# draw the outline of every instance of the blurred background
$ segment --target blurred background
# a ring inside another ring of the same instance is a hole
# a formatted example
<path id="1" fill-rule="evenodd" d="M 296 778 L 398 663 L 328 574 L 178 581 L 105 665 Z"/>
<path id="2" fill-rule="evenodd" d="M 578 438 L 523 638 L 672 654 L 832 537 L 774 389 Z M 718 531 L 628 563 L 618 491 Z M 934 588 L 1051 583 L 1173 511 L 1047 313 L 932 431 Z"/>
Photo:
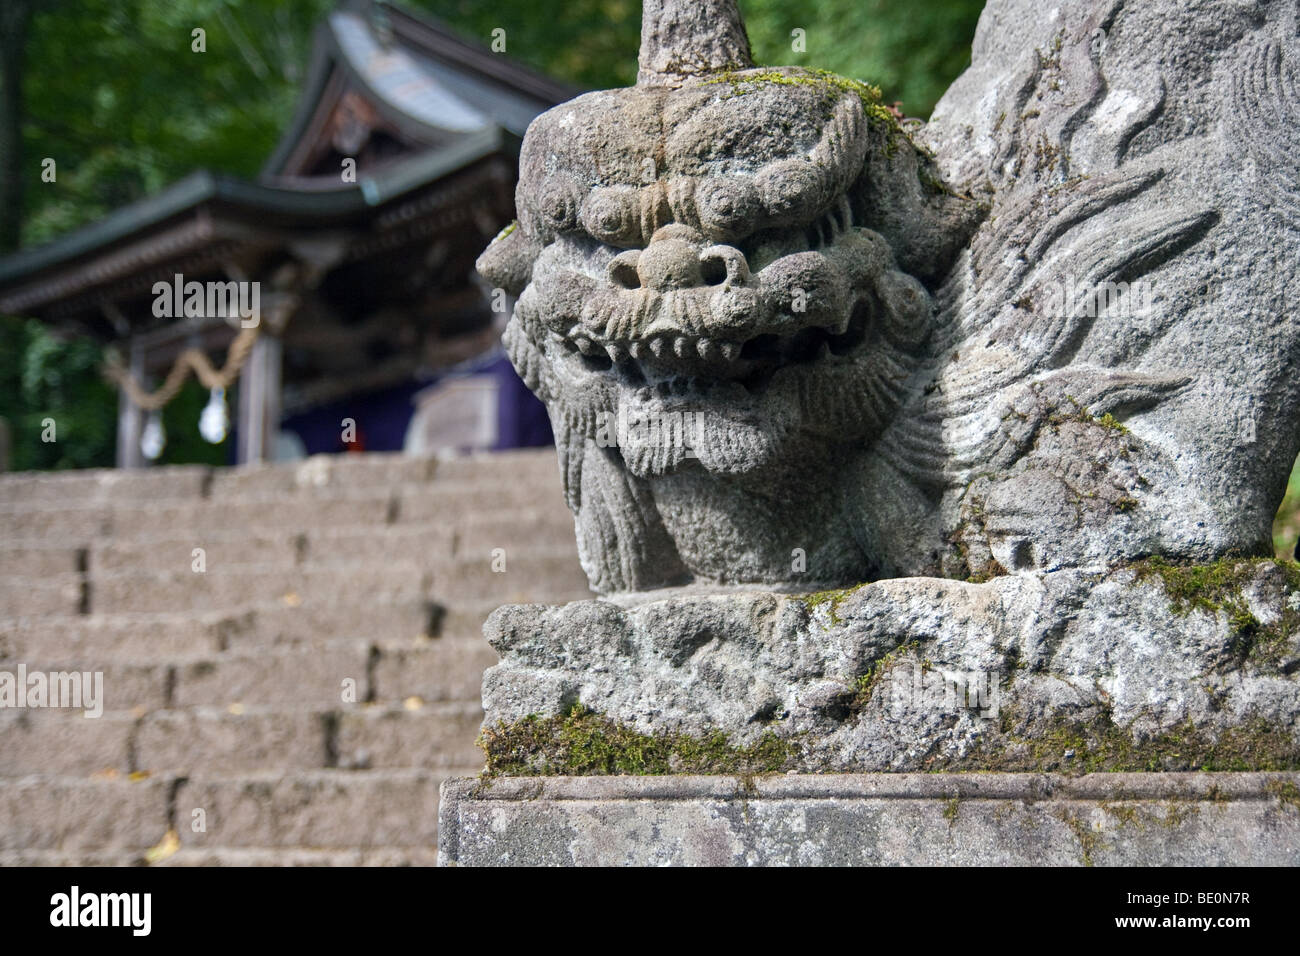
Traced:
<path id="1" fill-rule="evenodd" d="M 159 191 L 199 169 L 255 178 L 289 125 L 308 79 L 315 31 L 339 4 L 334 0 L 6 0 L 0 15 L 0 85 L 0 255 L 50 242 Z M 877 83 L 912 116 L 926 117 L 948 83 L 966 67 L 981 0 L 920 0 L 904 4 L 873 0 L 751 0 L 743 5 L 758 63 L 816 65 Z M 99 375 L 102 341 L 66 333 L 23 315 L 0 319 L 0 412 L 10 427 L 10 470 L 113 466 L 117 414 L 116 390 Z M 468 41 L 489 49 L 496 30 L 504 30 L 505 56 L 579 90 L 629 85 L 635 78 L 640 12 L 637 0 L 410 0 L 399 7 L 434 18 Z M 194 425 L 209 394 L 193 378 L 162 411 L 167 441 L 158 463 L 226 463 L 230 449 L 203 441 Z M 50 411 L 57 410 L 61 437 L 56 443 L 36 440 Z M 57 181 L 42 182 L 40 162 L 49 156 L 57 161 Z M 204 27 L 206 51 L 191 55 L 191 30 Z"/>

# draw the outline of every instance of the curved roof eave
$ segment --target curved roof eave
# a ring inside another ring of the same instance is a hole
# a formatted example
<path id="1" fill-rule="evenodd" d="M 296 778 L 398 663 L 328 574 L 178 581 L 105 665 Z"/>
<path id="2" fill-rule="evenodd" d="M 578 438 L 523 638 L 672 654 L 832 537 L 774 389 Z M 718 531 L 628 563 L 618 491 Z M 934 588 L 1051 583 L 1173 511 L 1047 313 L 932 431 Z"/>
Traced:
<path id="1" fill-rule="evenodd" d="M 254 214 L 273 214 L 296 218 L 301 225 L 313 225 L 340 219 L 383 204 L 493 154 L 511 148 L 511 134 L 494 126 L 469 136 L 441 150 L 419 154 L 359 177 L 357 183 L 339 189 L 308 191 L 270 186 L 203 170 L 192 173 L 157 194 L 124 206 L 98 221 L 44 245 L 0 259 L 0 286 L 92 254 L 137 232 L 144 231 L 206 203 L 217 202 Z"/>

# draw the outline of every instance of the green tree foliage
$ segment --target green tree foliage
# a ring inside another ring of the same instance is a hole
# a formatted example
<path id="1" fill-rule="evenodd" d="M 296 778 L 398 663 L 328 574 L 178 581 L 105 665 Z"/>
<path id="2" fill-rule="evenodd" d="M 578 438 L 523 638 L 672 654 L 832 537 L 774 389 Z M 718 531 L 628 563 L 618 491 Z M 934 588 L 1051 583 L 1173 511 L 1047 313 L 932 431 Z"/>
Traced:
<path id="1" fill-rule="evenodd" d="M 879 86 L 888 102 L 901 101 L 905 115 L 926 118 L 950 83 L 969 65 L 972 39 L 985 0 L 806 0 L 741 0 L 756 61 L 763 63 L 823 68 Z M 795 51 L 796 30 L 803 30 L 804 53 Z"/>
<path id="2" fill-rule="evenodd" d="M 23 246 L 43 243 L 156 191 L 200 167 L 254 177 L 292 114 L 307 67 L 314 28 L 335 5 L 334 0 L 68 0 L 35 6 L 24 43 L 21 210 L 0 209 L 0 215 L 21 220 Z M 740 0 L 758 63 L 819 66 L 880 85 L 889 100 L 901 100 L 908 115 L 927 116 L 944 87 L 967 65 L 979 0 Z M 0 335 L 0 413 L 12 423 L 15 469 L 112 465 L 116 397 L 97 375 L 100 349 L 90 342 L 58 342 L 35 324 L 6 320 Z M 410 0 L 410 6 L 440 18 L 467 38 L 489 45 L 497 28 L 505 30 L 507 55 L 585 89 L 629 85 L 635 77 L 640 17 L 640 0 Z M 225 453 L 198 440 L 194 425 L 207 394 L 192 384 L 165 412 L 169 461 L 222 461 Z M 59 442 L 39 443 L 40 422 L 53 413 L 59 422 Z M 41 181 L 43 159 L 56 162 L 56 182 Z M 805 31 L 803 52 L 792 48 L 796 28 Z M 203 31 L 204 53 L 193 50 L 198 29 Z"/>
<path id="3" fill-rule="evenodd" d="M 768 65 L 796 65 L 824 68 L 880 86 L 889 101 L 901 100 L 908 115 L 927 118 L 942 92 L 969 63 L 972 38 L 983 0 L 740 0 L 756 62 Z M 539 2 L 485 3 L 480 0 L 426 0 L 417 4 L 473 38 L 488 43 L 495 28 L 506 29 L 507 54 L 581 87 L 597 88 L 628 85 L 635 81 L 641 5 L 637 0 L 568 0 L 562 3 Z M 803 50 L 796 52 L 794 30 L 803 30 Z"/>
<path id="4" fill-rule="evenodd" d="M 100 348 L 94 343 L 85 339 L 62 343 L 50 336 L 38 322 L 2 319 L 0 323 L 0 416 L 9 422 L 12 434 L 11 468 L 18 470 L 78 468 L 113 464 L 114 456 L 117 394 L 99 375 Z M 53 421 L 52 434 L 46 425 Z"/>
<path id="5" fill-rule="evenodd" d="M 24 245 L 40 243 L 100 217 L 126 203 L 155 192 L 200 167 L 254 177 L 288 120 L 308 61 L 313 27 L 334 5 L 329 0 L 82 0 L 42 9 L 34 16 L 28 42 L 24 144 L 30 172 Z M 58 176 L 55 183 L 41 182 L 39 161 L 46 157 L 56 160 Z M 206 52 L 194 52 L 195 29 L 202 29 Z"/>

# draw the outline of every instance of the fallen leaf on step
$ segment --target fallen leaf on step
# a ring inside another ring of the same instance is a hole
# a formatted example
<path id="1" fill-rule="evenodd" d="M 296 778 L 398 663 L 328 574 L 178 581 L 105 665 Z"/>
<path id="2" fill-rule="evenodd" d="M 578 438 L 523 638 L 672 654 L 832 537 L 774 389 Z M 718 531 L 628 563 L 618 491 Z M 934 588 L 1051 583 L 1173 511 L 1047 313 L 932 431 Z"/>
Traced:
<path id="1" fill-rule="evenodd" d="M 152 864 L 164 860 L 173 855 L 179 850 L 180 844 L 177 832 L 170 828 L 159 843 L 145 852 L 144 857 L 146 863 Z"/>
<path id="2" fill-rule="evenodd" d="M 296 607 L 301 605 L 301 598 L 296 592 L 290 591 L 283 595 L 282 600 L 285 605 L 291 607 Z"/>
<path id="3" fill-rule="evenodd" d="M 423 702 L 421 698 L 417 696 L 410 696 L 403 701 L 403 706 L 406 711 L 415 711 L 421 709 L 423 705 Z"/>

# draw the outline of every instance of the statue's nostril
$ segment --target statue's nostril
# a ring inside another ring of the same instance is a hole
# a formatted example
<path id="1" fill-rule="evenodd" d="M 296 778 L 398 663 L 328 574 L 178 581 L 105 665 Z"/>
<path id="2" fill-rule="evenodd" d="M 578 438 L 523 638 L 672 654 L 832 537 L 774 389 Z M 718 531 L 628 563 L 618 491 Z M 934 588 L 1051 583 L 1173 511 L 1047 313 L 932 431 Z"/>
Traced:
<path id="1" fill-rule="evenodd" d="M 640 255 L 637 271 L 642 285 L 648 288 L 659 290 L 688 288 L 700 285 L 702 281 L 701 263 L 695 247 L 679 240 L 667 239 L 652 242 Z"/>
<path id="2" fill-rule="evenodd" d="M 708 285 L 718 285 L 724 282 L 727 277 L 727 268 L 725 260 L 721 257 L 716 255 L 711 255 L 701 258 L 701 274 L 704 283 Z"/>
<path id="3" fill-rule="evenodd" d="M 607 268 L 607 275 L 610 281 L 617 286 L 624 289 L 634 290 L 641 287 L 641 281 L 638 271 L 639 252 L 629 251 L 619 255 L 612 260 Z"/>

